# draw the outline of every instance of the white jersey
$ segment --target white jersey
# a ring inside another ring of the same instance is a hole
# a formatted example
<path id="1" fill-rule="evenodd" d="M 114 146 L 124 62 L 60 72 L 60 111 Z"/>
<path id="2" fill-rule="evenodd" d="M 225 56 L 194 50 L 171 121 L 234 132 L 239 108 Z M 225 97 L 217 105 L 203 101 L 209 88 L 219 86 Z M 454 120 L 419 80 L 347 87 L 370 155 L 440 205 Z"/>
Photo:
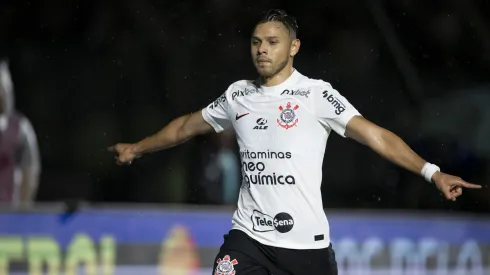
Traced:
<path id="1" fill-rule="evenodd" d="M 232 228 L 241 230 L 260 243 L 271 246 L 293 249 L 318 249 L 328 247 L 330 243 L 329 224 L 323 209 L 321 193 L 322 167 L 327 139 L 332 130 L 344 137 L 346 126 L 351 118 L 361 114 L 327 82 L 308 78 L 295 70 L 286 81 L 274 87 L 257 86 L 254 81 L 243 80 L 233 83 L 222 96 L 201 111 L 204 119 L 219 133 L 232 126 L 235 130 L 240 151 L 243 178 L 237 208 L 233 216 Z"/>

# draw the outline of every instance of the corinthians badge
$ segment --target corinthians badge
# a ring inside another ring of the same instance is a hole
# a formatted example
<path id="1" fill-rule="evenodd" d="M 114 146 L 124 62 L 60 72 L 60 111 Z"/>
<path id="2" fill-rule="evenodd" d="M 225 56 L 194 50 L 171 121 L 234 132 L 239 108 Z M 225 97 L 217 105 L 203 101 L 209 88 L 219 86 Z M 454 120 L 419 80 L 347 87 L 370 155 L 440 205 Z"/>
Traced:
<path id="1" fill-rule="evenodd" d="M 293 127 L 297 124 L 299 119 L 296 117 L 296 113 L 294 112 L 300 107 L 296 104 L 293 108 L 290 102 L 288 102 L 285 107 L 285 109 L 283 106 L 279 106 L 279 110 L 281 111 L 280 116 L 277 120 L 279 126 L 280 126 L 286 129 L 286 130 Z"/>
<path id="2" fill-rule="evenodd" d="M 235 268 L 234 270 L 234 265 L 238 264 L 238 261 L 235 259 L 231 260 L 231 258 L 229 255 L 225 255 L 222 259 L 218 258 L 217 262 L 218 264 L 214 273 L 214 275 L 235 275 L 236 273 Z"/>

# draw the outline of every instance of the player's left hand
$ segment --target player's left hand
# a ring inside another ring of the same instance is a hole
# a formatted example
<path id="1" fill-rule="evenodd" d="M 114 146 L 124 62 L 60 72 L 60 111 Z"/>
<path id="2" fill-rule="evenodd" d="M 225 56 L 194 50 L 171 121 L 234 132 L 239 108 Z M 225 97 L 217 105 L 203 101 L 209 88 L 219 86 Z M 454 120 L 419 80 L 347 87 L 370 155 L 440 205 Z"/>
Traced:
<path id="1" fill-rule="evenodd" d="M 457 197 L 462 196 L 463 188 L 478 189 L 482 187 L 481 185 L 472 184 L 465 181 L 458 177 L 440 172 L 436 172 L 432 178 L 435 183 L 438 189 L 442 192 L 446 199 L 455 201 Z"/>

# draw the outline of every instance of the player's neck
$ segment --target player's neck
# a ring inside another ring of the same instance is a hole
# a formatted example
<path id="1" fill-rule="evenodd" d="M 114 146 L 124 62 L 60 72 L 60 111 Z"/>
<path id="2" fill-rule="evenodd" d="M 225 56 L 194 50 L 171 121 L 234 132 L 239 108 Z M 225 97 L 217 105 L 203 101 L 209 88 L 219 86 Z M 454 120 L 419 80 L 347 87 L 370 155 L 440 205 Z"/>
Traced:
<path id="1" fill-rule="evenodd" d="M 291 76 L 294 71 L 293 67 L 291 66 L 287 66 L 279 72 L 274 75 L 270 77 L 261 77 L 261 81 L 263 86 L 269 87 L 279 85 L 285 81 Z"/>

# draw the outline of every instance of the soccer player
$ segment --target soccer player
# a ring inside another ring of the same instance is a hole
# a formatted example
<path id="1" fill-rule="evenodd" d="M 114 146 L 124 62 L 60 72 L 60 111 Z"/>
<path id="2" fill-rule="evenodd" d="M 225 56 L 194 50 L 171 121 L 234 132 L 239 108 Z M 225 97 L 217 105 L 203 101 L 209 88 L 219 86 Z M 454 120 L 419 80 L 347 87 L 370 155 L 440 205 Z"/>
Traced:
<path id="1" fill-rule="evenodd" d="M 14 86 L 12 81 L 7 60 L 0 61 L 0 204 L 8 204 L 15 207 L 24 206 L 28 206 L 34 201 L 38 186 L 41 169 L 41 165 L 36 135 L 29 119 L 15 109 L 14 100 Z"/>
<path id="2" fill-rule="evenodd" d="M 462 194 L 462 188 L 481 188 L 458 177 L 441 172 L 437 166 L 424 160 L 409 148 L 406 143 L 393 133 L 368 121 L 336 90 L 328 82 L 309 78 L 303 75 L 293 67 L 293 60 L 300 48 L 297 32 L 298 27 L 295 19 L 280 10 L 270 10 L 255 26 L 251 39 L 251 56 L 260 77 L 253 81 L 241 80 L 233 83 L 218 99 L 202 110 L 176 118 L 160 131 L 134 144 L 119 143 L 108 148 L 117 154 L 116 159 L 118 164 L 130 164 L 135 159 L 145 154 L 175 146 L 197 135 L 213 131 L 220 132 L 233 126 L 239 144 L 243 179 L 237 207 L 232 219 L 232 228 L 226 236 L 214 263 L 214 275 L 319 274 L 337 274 L 337 266 L 330 239 L 329 224 L 323 209 L 320 189 L 322 178 L 322 164 L 328 136 L 332 131 L 366 145 L 386 159 L 433 182 L 447 199 L 454 200 Z"/>

